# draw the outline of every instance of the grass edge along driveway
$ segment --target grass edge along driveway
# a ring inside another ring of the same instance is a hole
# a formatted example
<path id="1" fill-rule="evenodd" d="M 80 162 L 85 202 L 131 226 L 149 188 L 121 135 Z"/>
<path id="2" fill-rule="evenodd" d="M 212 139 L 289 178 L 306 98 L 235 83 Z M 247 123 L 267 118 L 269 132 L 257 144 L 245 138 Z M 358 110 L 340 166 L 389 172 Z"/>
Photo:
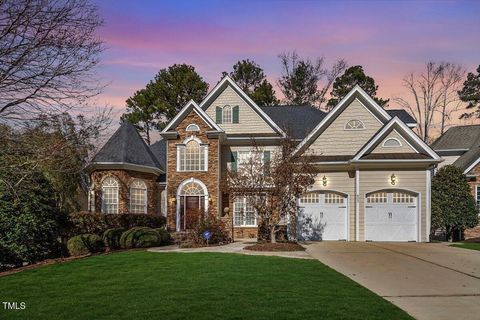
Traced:
<path id="1" fill-rule="evenodd" d="M 471 243 L 465 242 L 467 243 L 462 243 L 450 244 L 450 246 L 460 248 L 474 250 L 480 251 L 480 243 Z"/>
<path id="2" fill-rule="evenodd" d="M 129 251 L 91 257 L 70 262 L 40 267 L 0 278 L 0 293 L 2 301 L 26 302 L 26 310 L 0 310 L 0 319 L 170 319 L 369 319 L 412 319 L 409 315 L 397 307 L 346 277 L 315 260 L 308 260 L 220 253 L 155 253 L 143 251 Z"/>

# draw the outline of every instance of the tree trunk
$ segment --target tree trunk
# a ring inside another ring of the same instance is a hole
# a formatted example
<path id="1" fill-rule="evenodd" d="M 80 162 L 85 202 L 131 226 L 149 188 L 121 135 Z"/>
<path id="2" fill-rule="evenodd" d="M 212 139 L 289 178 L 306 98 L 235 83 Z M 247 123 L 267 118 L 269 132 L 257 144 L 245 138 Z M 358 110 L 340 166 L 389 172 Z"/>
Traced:
<path id="1" fill-rule="evenodd" d="M 275 227 L 271 227 L 270 230 L 270 242 L 272 243 L 276 243 L 276 230 L 275 230 L 276 228 Z"/>

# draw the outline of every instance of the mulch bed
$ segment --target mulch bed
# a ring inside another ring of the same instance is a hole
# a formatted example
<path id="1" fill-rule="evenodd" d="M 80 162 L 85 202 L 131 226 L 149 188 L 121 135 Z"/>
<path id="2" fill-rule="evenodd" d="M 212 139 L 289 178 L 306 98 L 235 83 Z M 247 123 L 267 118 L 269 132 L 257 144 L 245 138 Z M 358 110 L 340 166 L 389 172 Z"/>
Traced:
<path id="1" fill-rule="evenodd" d="M 246 250 L 259 251 L 305 251 L 305 248 L 298 244 L 299 243 L 287 242 L 282 242 L 278 243 L 257 243 L 253 245 L 245 247 L 244 249 Z"/>

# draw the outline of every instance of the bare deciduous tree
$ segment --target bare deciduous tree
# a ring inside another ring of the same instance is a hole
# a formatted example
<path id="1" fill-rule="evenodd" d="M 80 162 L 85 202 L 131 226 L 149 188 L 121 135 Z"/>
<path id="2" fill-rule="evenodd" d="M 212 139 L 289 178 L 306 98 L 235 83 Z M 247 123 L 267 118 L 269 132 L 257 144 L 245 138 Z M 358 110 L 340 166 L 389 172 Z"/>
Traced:
<path id="1" fill-rule="evenodd" d="M 271 243 L 276 243 L 276 235 L 280 229 L 281 223 L 290 220 L 290 228 L 295 238 L 296 226 L 297 200 L 314 182 L 317 171 L 305 155 L 293 154 L 295 143 L 289 138 L 285 138 L 282 142 L 277 151 L 273 152 L 270 160 L 265 162 L 264 149 L 253 141 L 251 156 L 238 162 L 237 170 L 227 170 L 227 175 L 222 184 L 222 190 L 234 198 L 246 198 L 246 204 L 254 209 L 259 225 L 268 229 Z"/>
<path id="2" fill-rule="evenodd" d="M 295 51 L 291 52 L 286 52 L 279 55 L 282 69 L 282 74 L 277 83 L 285 97 L 287 103 L 303 105 L 308 104 L 314 105 L 321 109 L 326 100 L 326 95 L 336 78 L 346 69 L 347 65 L 346 61 L 342 59 L 337 60 L 330 69 L 326 67 L 324 58 L 320 57 L 313 61 L 301 58 Z"/>
<path id="3" fill-rule="evenodd" d="M 102 41 L 97 38 L 96 29 L 103 24 L 97 12 L 97 8 L 87 0 L 66 0 L 54 1 L 32 0 L 2 0 L 0 4 L 0 120 L 6 121 L 32 119 L 36 119 L 41 115 L 49 115 L 58 114 L 82 105 L 90 98 L 100 93 L 102 86 L 95 74 L 95 68 L 99 62 L 99 56 L 104 48 Z"/>
<path id="4" fill-rule="evenodd" d="M 394 101 L 402 107 L 409 110 L 414 117 L 418 124 L 418 132 L 423 141 L 430 143 L 432 138 L 431 134 L 432 130 L 438 129 L 440 133 L 444 133 L 453 112 L 457 111 L 461 103 L 458 97 L 457 92 L 465 75 L 465 69 L 459 65 L 448 62 L 427 62 L 425 71 L 417 75 L 412 73 L 405 77 L 403 81 L 404 85 L 412 95 L 412 101 L 402 98 L 395 98 Z"/>

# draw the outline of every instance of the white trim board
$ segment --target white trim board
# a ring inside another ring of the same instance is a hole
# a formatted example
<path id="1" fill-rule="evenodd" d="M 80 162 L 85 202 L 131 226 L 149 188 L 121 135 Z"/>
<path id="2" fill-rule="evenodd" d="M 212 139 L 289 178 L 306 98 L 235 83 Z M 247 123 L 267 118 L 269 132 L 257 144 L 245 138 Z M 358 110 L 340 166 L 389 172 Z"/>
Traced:
<path id="1" fill-rule="evenodd" d="M 223 131 L 207 114 L 204 110 L 199 107 L 193 100 L 190 100 L 182 109 L 168 124 L 161 132 L 162 133 L 166 133 L 174 124 L 176 127 L 176 122 L 183 118 L 189 110 L 191 107 L 209 126 L 209 127 L 214 129 L 218 131 Z"/>
<path id="2" fill-rule="evenodd" d="M 399 126 L 398 127 L 397 133 L 407 142 L 406 136 L 410 138 L 414 141 L 435 160 L 443 160 L 438 155 L 409 128 L 397 117 L 395 117 L 386 125 L 375 135 L 373 139 L 362 148 L 352 160 L 355 161 L 366 161 L 364 160 L 360 160 L 361 157 L 365 155 L 368 151 L 372 150 L 385 135 L 395 125 Z M 414 150 L 418 150 L 415 147 Z"/>

